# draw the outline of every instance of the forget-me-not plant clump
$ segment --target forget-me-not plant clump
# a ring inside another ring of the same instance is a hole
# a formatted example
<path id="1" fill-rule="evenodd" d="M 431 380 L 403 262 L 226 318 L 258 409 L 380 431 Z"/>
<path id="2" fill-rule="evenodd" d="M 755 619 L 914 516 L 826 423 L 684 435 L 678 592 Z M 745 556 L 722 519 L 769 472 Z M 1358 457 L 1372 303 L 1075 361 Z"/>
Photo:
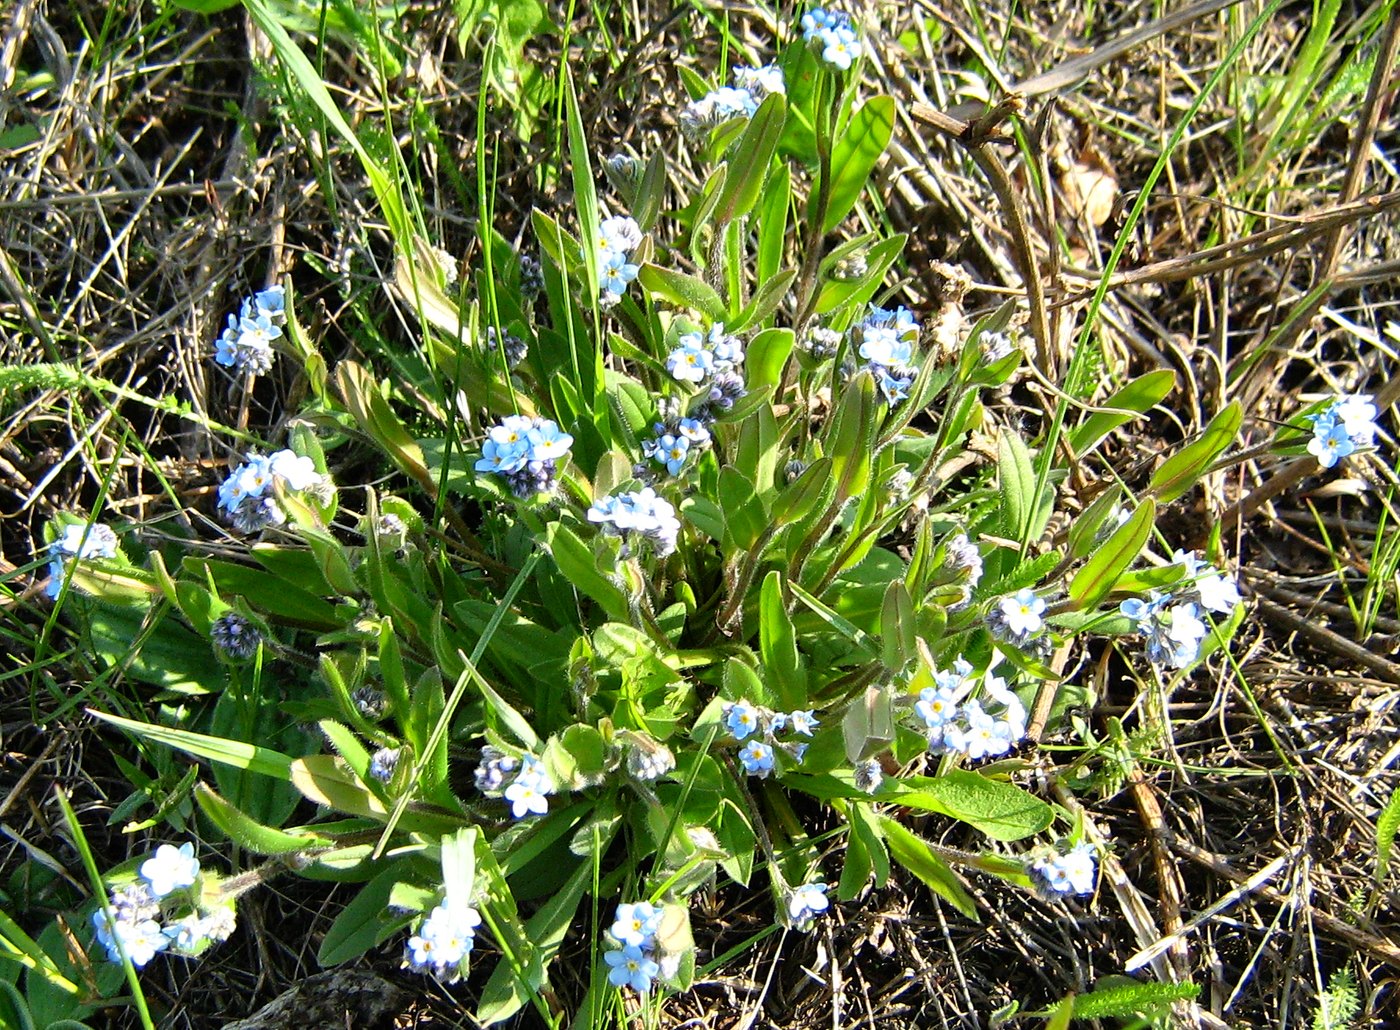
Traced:
<path id="1" fill-rule="evenodd" d="M 531 1004 L 553 1025 L 551 970 L 565 944 L 591 963 L 589 996 L 621 1016 L 689 986 L 696 975 L 694 895 L 722 881 L 769 892 L 762 910 L 782 930 L 807 931 L 904 868 L 961 914 L 976 915 L 963 874 L 1058 905 L 1092 897 L 1109 843 L 1082 813 L 1047 799 L 1065 782 L 1045 738 L 1094 754 L 1079 713 L 1096 701 L 1072 657 L 1115 651 L 1124 670 L 1170 683 L 1228 644 L 1245 607 L 1220 546 L 1176 551 L 1156 529 L 1157 512 L 1215 469 L 1239 425 L 1226 416 L 1131 492 L 1112 484 L 1084 508 L 1067 511 L 1061 485 L 1113 429 L 1166 396 L 1154 386 L 1105 411 L 1086 409 L 1065 447 L 1002 416 L 994 398 L 1020 383 L 1024 313 L 1016 300 L 939 321 L 961 327 L 935 345 L 918 295 L 901 287 L 906 238 L 852 219 L 893 131 L 893 99 L 867 95 L 851 70 L 875 42 L 847 13 L 810 7 L 769 61 L 734 66 L 730 85 L 695 88 L 673 131 L 705 173 L 688 195 L 677 195 L 663 153 L 598 160 L 612 141 L 588 138 L 569 79 L 560 85 L 574 204 L 532 213 L 520 250 L 482 219 L 479 264 L 461 275 L 417 229 L 396 245 L 389 296 L 419 335 L 391 374 L 349 357 L 328 365 L 279 287 L 249 297 L 215 344 L 214 362 L 248 374 L 268 373 L 276 342 L 307 378 L 306 410 L 287 417 L 284 442 L 230 441 L 229 473 L 211 488 L 203 530 L 218 538 L 181 554 L 154 541 L 129 559 L 103 524 L 54 522 L 48 591 L 76 583 L 75 612 L 123 604 L 209 649 L 225 701 L 205 706 L 195 690 L 169 726 L 98 713 L 122 730 L 236 773 L 203 775 L 189 795 L 216 831 L 283 870 L 344 882 L 355 895 L 319 946 L 323 964 L 347 963 L 390 942 L 408 970 L 478 989 L 476 1020 L 497 1024 Z M 159 853 L 138 895 L 93 916 L 99 940 L 142 964 L 164 949 L 193 954 L 232 930 L 232 909 L 204 906 L 190 855 Z M 1351 395 L 1312 417 L 1309 450 L 1328 468 L 1372 442 L 1375 407 Z M 239 776 L 268 785 L 254 803 Z M 1280 446 L 1303 450 L 1298 423 Z"/>

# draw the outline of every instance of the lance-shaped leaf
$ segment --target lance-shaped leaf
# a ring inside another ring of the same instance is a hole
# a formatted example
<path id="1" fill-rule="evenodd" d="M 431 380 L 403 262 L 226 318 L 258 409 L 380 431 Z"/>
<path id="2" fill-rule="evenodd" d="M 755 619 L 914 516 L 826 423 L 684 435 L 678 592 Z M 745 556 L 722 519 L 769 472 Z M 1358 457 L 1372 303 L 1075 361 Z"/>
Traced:
<path id="1" fill-rule="evenodd" d="M 717 292 L 704 281 L 688 274 L 648 263 L 641 267 L 638 277 L 643 286 L 651 293 L 677 305 L 698 311 L 713 321 L 721 321 L 725 319 L 727 312 L 723 301 Z"/>
<path id="2" fill-rule="evenodd" d="M 1069 588 L 1069 600 L 1076 611 L 1093 606 L 1113 589 L 1120 576 L 1140 554 L 1151 532 L 1156 510 L 1155 503 L 1149 498 L 1140 505 L 1129 520 L 1119 527 L 1099 549 L 1095 551 L 1080 571 L 1074 576 Z"/>
<path id="3" fill-rule="evenodd" d="M 202 811 L 232 840 L 240 846 L 256 854 L 269 855 L 289 854 L 332 845 L 334 841 L 309 830 L 303 833 L 291 832 L 265 825 L 254 820 L 205 784 L 199 782 L 194 789 L 194 796 Z"/>
<path id="4" fill-rule="evenodd" d="M 421 448 L 408 432 L 382 395 L 369 372 L 357 363 L 349 360 L 338 363 L 334 376 L 336 386 L 347 409 L 363 431 L 382 447 L 399 468 L 429 489 L 434 489 Z"/>
<path id="5" fill-rule="evenodd" d="M 831 159 L 831 186 L 822 230 L 825 234 L 835 228 L 853 208 L 892 135 L 895 112 L 895 101 L 887 96 L 878 96 L 870 99 L 852 114 L 846 130 L 834 147 Z"/>
<path id="6" fill-rule="evenodd" d="M 1236 400 L 1222 410 L 1207 426 L 1200 438 L 1170 457 L 1156 470 L 1149 484 L 1149 491 L 1165 504 L 1174 500 L 1191 488 L 1235 438 L 1243 419 L 1243 410 Z"/>
<path id="7" fill-rule="evenodd" d="M 731 151 L 723 184 L 715 211 L 715 219 L 723 225 L 747 214 L 758 200 L 781 135 L 786 116 L 786 96 L 775 92 L 766 98 L 752 117 Z"/>

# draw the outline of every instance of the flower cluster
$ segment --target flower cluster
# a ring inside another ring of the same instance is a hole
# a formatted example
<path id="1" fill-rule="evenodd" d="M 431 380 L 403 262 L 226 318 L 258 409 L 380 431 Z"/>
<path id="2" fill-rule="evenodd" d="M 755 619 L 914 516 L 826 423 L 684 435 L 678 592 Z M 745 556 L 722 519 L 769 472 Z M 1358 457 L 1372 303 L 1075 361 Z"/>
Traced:
<path id="1" fill-rule="evenodd" d="M 692 451 L 697 451 L 711 441 L 711 432 L 701 420 L 694 418 L 682 418 L 670 423 L 653 423 L 654 436 L 641 442 L 644 456 L 665 467 L 668 473 L 673 476 L 679 475 Z"/>
<path id="2" fill-rule="evenodd" d="M 329 496 L 330 484 L 326 477 L 317 472 L 311 458 L 284 449 L 265 456 L 253 453 L 227 477 L 218 490 L 218 507 L 224 510 L 226 519 L 236 528 L 245 533 L 252 533 L 267 527 L 284 524 L 288 516 L 277 495 L 278 489 L 290 492 L 306 492 L 317 498 Z"/>
<path id="3" fill-rule="evenodd" d="M 816 917 L 829 908 L 829 900 L 826 895 L 828 888 L 826 883 L 818 881 L 801 886 L 789 892 L 786 897 L 786 913 L 788 921 L 796 928 L 804 931 L 810 929 Z"/>
<path id="4" fill-rule="evenodd" d="M 436 906 L 424 919 L 406 944 L 403 966 L 416 972 L 429 973 L 450 983 L 461 978 L 463 965 L 473 949 L 476 929 L 482 921 L 478 911 L 468 904 L 448 899 Z"/>
<path id="5" fill-rule="evenodd" d="M 1034 856 L 1028 866 L 1027 871 L 1039 894 L 1047 900 L 1054 900 L 1069 895 L 1087 895 L 1094 890 L 1096 870 L 1095 848 L 1087 842 L 1081 842 L 1071 847 L 1044 851 Z"/>
<path id="6" fill-rule="evenodd" d="M 491 355 L 503 355 L 508 368 L 514 371 L 524 360 L 528 353 L 528 343 L 523 339 L 510 333 L 500 332 L 493 326 L 487 326 L 485 332 L 484 346 Z"/>
<path id="7" fill-rule="evenodd" d="M 1376 427 L 1375 422 L 1378 412 L 1370 394 L 1341 395 L 1323 412 L 1309 417 L 1313 424 L 1313 438 L 1309 441 L 1307 450 L 1315 456 L 1322 467 L 1331 469 L 1341 459 L 1359 449 L 1373 445 Z"/>
<path id="8" fill-rule="evenodd" d="M 774 64 L 760 67 L 736 66 L 733 70 L 733 86 L 717 89 L 690 103 L 682 110 L 679 120 L 683 132 L 688 136 L 695 137 L 731 119 L 751 117 L 768 95 L 785 93 L 785 84 L 782 70 Z"/>
<path id="9" fill-rule="evenodd" d="M 599 302 L 603 308 L 613 307 L 619 302 L 629 283 L 636 279 L 640 267 L 631 261 L 632 252 L 641 244 L 642 234 L 636 220 L 625 216 L 615 216 L 602 219 L 598 232 L 598 250 Z"/>
<path id="10" fill-rule="evenodd" d="M 57 599 L 66 576 L 68 562 L 73 559 L 116 558 L 118 542 L 115 532 L 108 526 L 101 524 L 74 523 L 64 527 L 60 535 L 49 544 L 48 582 L 45 591 L 48 597 Z"/>
<path id="11" fill-rule="evenodd" d="M 648 541 L 658 556 L 667 556 L 675 550 L 681 524 L 671 503 L 657 495 L 650 486 L 639 491 L 615 494 L 594 502 L 587 512 L 588 521 L 601 524 L 605 533 L 622 537 L 624 553 L 628 550 L 631 538 L 635 535 Z"/>
<path id="12" fill-rule="evenodd" d="M 537 417 L 515 415 L 504 418 L 501 423 L 489 430 L 482 457 L 475 462 L 475 471 L 494 473 L 504 477 L 516 497 L 525 498 L 551 491 L 555 482 L 556 462 L 567 455 L 573 442 L 573 437 L 561 431 L 554 421 Z"/>
<path id="13" fill-rule="evenodd" d="M 808 745 L 804 741 L 790 740 L 781 742 L 776 739 L 778 734 L 788 730 L 795 735 L 810 738 L 820 724 L 811 710 L 784 713 L 753 705 L 746 701 L 724 702 L 722 709 L 723 723 L 733 738 L 741 743 L 738 757 L 746 772 L 765 779 L 775 770 L 775 748 L 781 748 L 797 763 L 801 764 Z"/>
<path id="14" fill-rule="evenodd" d="M 1006 754 L 1026 735 L 1027 714 L 1021 701 L 1009 688 L 1005 679 L 988 671 L 979 679 L 974 677 L 972 666 L 959 657 L 950 670 L 932 670 L 934 686 L 922 688 L 913 706 L 931 751 L 957 753 L 974 760 Z M 968 698 L 980 682 L 983 698 Z M 993 716 L 988 710 L 988 704 L 1000 708 L 1000 712 Z"/>
<path id="15" fill-rule="evenodd" d="M 843 71 L 849 69 L 853 61 L 861 56 L 862 49 L 855 29 L 849 16 L 845 13 L 818 8 L 813 8 L 802 16 L 800 24 L 806 41 L 825 64 Z"/>
<path id="16" fill-rule="evenodd" d="M 1205 610 L 1229 615 L 1241 601 L 1236 584 L 1210 565 L 1199 560 L 1194 553 L 1177 550 L 1172 559 L 1185 570 L 1184 588 L 1174 595 L 1150 591 L 1147 599 L 1131 598 L 1120 603 L 1119 612 L 1135 622 L 1135 631 L 1145 639 L 1146 652 L 1150 661 L 1177 669 L 1187 667 L 1198 658 L 1201 644 L 1210 630 L 1200 616 Z"/>
<path id="17" fill-rule="evenodd" d="M 256 654 L 264 639 L 262 632 L 252 621 L 236 612 L 229 611 L 215 619 L 210 628 L 210 637 L 215 646 L 230 658 L 241 661 L 251 658 Z"/>
<path id="18" fill-rule="evenodd" d="M 870 371 L 886 400 L 892 407 L 905 399 L 918 371 L 914 358 L 920 332 L 919 324 L 908 309 L 900 306 L 892 311 L 873 306 L 865 319 L 856 327 L 859 356 L 867 360 L 866 368 Z"/>
<path id="19" fill-rule="evenodd" d="M 203 900 L 206 893 L 200 889 L 204 874 L 194 854 L 194 845 L 188 842 L 178 847 L 163 845 L 139 867 L 139 879 L 112 891 L 109 906 L 95 911 L 92 918 L 97 940 L 113 962 L 121 962 L 123 951 L 138 969 L 148 963 L 156 954 L 168 950 L 184 956 L 196 956 L 213 944 L 227 939 L 236 927 L 236 916 L 232 901 L 221 901 L 209 906 Z"/>
<path id="20" fill-rule="evenodd" d="M 664 909 L 648 902 L 619 904 L 613 922 L 607 932 L 608 949 L 603 956 L 609 969 L 608 976 L 610 984 L 619 987 L 627 986 L 641 994 L 647 994 L 656 978 L 673 976 L 678 965 L 679 956 L 667 955 L 658 940 Z"/>
<path id="21" fill-rule="evenodd" d="M 736 336 L 726 332 L 724 323 L 714 323 L 707 332 L 693 331 L 679 335 L 676 346 L 666 358 L 667 370 L 676 381 L 699 385 L 711 378 L 712 386 L 726 381 L 725 377 L 736 376 L 742 388 L 742 376 L 740 369 L 744 359 L 743 342 Z"/>
<path id="22" fill-rule="evenodd" d="M 519 758 L 488 745 L 483 747 L 481 761 L 475 773 L 475 782 L 478 789 L 487 796 L 503 798 L 510 805 L 512 816 L 517 819 L 532 815 L 546 815 L 549 808 L 548 798 L 556 789 L 540 760 L 535 756 L 527 754 Z"/>
<path id="23" fill-rule="evenodd" d="M 632 731 L 622 731 L 619 736 L 626 746 L 626 767 L 629 774 L 639 781 L 652 782 L 674 771 L 676 765 L 675 756 L 669 748 L 649 735 Z"/>
<path id="24" fill-rule="evenodd" d="M 274 361 L 273 341 L 282 336 L 282 326 L 286 324 L 285 295 L 283 287 L 273 286 L 242 300 L 238 314 L 229 314 L 227 325 L 216 342 L 214 358 L 217 363 L 247 374 L 264 374 L 270 370 Z"/>
<path id="25" fill-rule="evenodd" d="M 1045 625 L 1043 616 L 1047 606 L 1046 601 L 1029 589 L 1021 589 L 1013 595 L 1000 599 L 990 610 L 987 617 L 988 629 L 997 639 L 1010 643 L 1023 650 L 1047 650 L 1048 639 L 1041 636 Z"/>

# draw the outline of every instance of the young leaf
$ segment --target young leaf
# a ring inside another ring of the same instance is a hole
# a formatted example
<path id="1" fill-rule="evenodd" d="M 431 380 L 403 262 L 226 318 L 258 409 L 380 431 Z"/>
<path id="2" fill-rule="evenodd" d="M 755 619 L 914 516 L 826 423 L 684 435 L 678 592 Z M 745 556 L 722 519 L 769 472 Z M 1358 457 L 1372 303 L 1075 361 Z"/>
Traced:
<path id="1" fill-rule="evenodd" d="M 731 152 L 723 185 L 715 211 L 716 220 L 724 224 L 747 214 L 759 199 L 775 151 L 781 136 L 786 114 L 786 97 L 778 92 L 767 97 L 753 116 Z"/>
<path id="2" fill-rule="evenodd" d="M 724 513 L 727 546 L 737 551 L 746 551 L 756 543 L 768 527 L 768 519 L 761 500 L 752 482 L 734 467 L 726 467 L 720 470 L 718 485 L 718 498 L 720 506 Z"/>
<path id="3" fill-rule="evenodd" d="M 206 785 L 201 783 L 195 786 L 194 796 L 201 809 L 219 829 L 240 846 L 256 854 L 267 855 L 291 854 L 333 844 L 330 839 L 310 833 L 294 833 L 267 826 L 253 820 Z"/>
<path id="4" fill-rule="evenodd" d="M 1163 400 L 1175 386 L 1176 374 L 1168 369 L 1158 369 L 1134 379 L 1103 402 L 1102 407 L 1123 409 L 1144 413 Z M 1094 412 L 1068 436 L 1074 455 L 1082 459 L 1086 455 L 1114 429 L 1132 420 L 1133 415 L 1104 412 Z"/>
<path id="5" fill-rule="evenodd" d="M 954 871 L 934 854 L 926 842 L 906 829 L 896 819 L 881 815 L 879 824 L 889 846 L 891 856 L 932 890 L 951 904 L 962 914 L 972 920 L 977 921 L 976 903 Z"/>
<path id="6" fill-rule="evenodd" d="M 638 278 L 642 285 L 651 293 L 677 305 L 695 310 L 713 321 L 723 321 L 728 313 L 721 297 L 709 284 L 693 276 L 657 265 L 648 263 L 641 267 Z"/>
<path id="7" fill-rule="evenodd" d="M 1089 559 L 1072 580 L 1069 589 L 1069 598 L 1074 610 L 1082 610 L 1096 604 L 1114 588 L 1119 577 L 1140 554 L 1152 530 L 1156 509 L 1155 503 L 1149 498 L 1142 502 L 1129 520 L 1117 529 L 1109 538 Z"/>
<path id="8" fill-rule="evenodd" d="M 900 782 L 901 791 L 891 799 L 904 806 L 938 812 L 970 824 L 995 840 L 1006 841 L 1020 840 L 1046 829 L 1054 818 L 1049 805 L 1016 786 L 966 770 L 955 769 L 937 777 L 908 777 Z"/>
<path id="9" fill-rule="evenodd" d="M 390 905 L 391 894 L 404 873 L 400 864 L 396 863 L 384 869 L 368 882 L 341 912 L 327 930 L 317 953 L 319 967 L 329 968 L 357 958 L 402 930 L 412 921 L 412 914 L 402 912 Z"/>
<path id="10" fill-rule="evenodd" d="M 1198 439 L 1170 457 L 1156 470 L 1149 484 L 1149 491 L 1165 504 L 1174 500 L 1193 487 L 1206 470 L 1233 441 L 1243 421 L 1243 411 L 1238 401 L 1234 401 L 1213 418 Z"/>
<path id="11" fill-rule="evenodd" d="M 792 329 L 783 327 L 768 329 L 758 333 L 748 345 L 746 359 L 747 386 L 751 392 L 776 387 L 780 381 L 786 364 L 795 344 L 795 337 Z"/>
<path id="12" fill-rule="evenodd" d="M 852 114 L 844 134 L 833 149 L 831 160 L 831 185 L 826 213 L 822 227 L 822 233 L 831 232 L 854 207 L 877 162 L 889 143 L 893 130 L 895 111 L 895 101 L 887 96 L 877 96 L 868 100 Z"/>

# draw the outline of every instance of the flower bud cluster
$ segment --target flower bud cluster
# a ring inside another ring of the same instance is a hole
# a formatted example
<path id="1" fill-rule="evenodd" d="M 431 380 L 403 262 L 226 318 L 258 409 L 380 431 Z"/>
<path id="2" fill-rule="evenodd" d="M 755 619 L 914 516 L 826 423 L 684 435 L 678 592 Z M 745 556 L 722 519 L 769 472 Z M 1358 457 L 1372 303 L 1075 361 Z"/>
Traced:
<path id="1" fill-rule="evenodd" d="M 210 628 L 210 637 L 215 646 L 228 657 L 240 661 L 246 660 L 256 655 L 265 637 L 256 624 L 244 616 L 234 611 L 228 611 L 216 618 Z"/>
<path id="2" fill-rule="evenodd" d="M 1048 655 L 1050 648 L 1050 638 L 1044 633 L 1045 625 L 1043 617 L 1047 607 L 1046 601 L 1029 588 L 1018 590 L 1014 595 L 1002 598 L 989 610 L 987 617 L 988 629 L 996 639 L 1009 643 L 1018 648 L 1041 656 Z"/>
<path id="3" fill-rule="evenodd" d="M 232 900 L 207 904 L 201 887 L 205 875 L 194 855 L 194 845 L 188 842 L 178 847 L 163 844 L 139 868 L 139 879 L 112 891 L 109 906 L 95 911 L 92 918 L 97 941 L 105 948 L 109 961 L 121 962 L 123 951 L 135 967 L 141 968 L 159 953 L 169 951 L 189 958 L 200 954 L 213 944 L 226 940 L 236 927 L 236 915 Z"/>
<path id="4" fill-rule="evenodd" d="M 528 343 L 520 337 L 504 332 L 499 333 L 493 325 L 485 328 L 485 348 L 491 355 L 503 355 L 508 369 L 514 370 L 522 363 L 528 354 Z"/>
<path id="5" fill-rule="evenodd" d="M 253 453 L 227 477 L 218 489 L 218 507 L 225 512 L 225 518 L 236 528 L 245 533 L 251 533 L 287 522 L 288 514 L 276 495 L 278 489 L 293 493 L 305 493 L 319 500 L 328 499 L 332 488 L 328 478 L 317 472 L 311 458 L 298 455 L 287 448 L 266 456 Z"/>
<path id="6" fill-rule="evenodd" d="M 848 70 L 855 59 L 861 57 L 862 49 L 858 34 L 848 14 L 821 8 L 813 8 L 802 16 L 800 24 L 806 40 L 813 51 L 826 66 L 843 71 Z"/>
<path id="7" fill-rule="evenodd" d="M 799 930 L 805 931 L 811 928 L 816 917 L 828 909 L 830 902 L 826 895 L 829 888 L 825 882 L 818 881 L 801 886 L 786 893 L 785 906 L 787 919 L 792 926 Z"/>
<path id="8" fill-rule="evenodd" d="M 554 421 L 537 417 L 510 415 L 488 431 L 488 438 L 483 448 L 483 456 L 475 462 L 475 471 L 499 474 L 505 479 L 515 496 L 523 499 L 553 490 L 557 461 L 568 454 L 573 442 L 573 436 L 562 432 Z"/>
<path id="9" fill-rule="evenodd" d="M 855 329 L 859 357 L 866 359 L 866 369 L 870 371 L 886 401 L 893 407 L 906 398 L 919 369 L 914 359 L 920 332 L 919 324 L 908 309 L 900 306 L 892 311 L 873 306 L 866 317 Z"/>
<path id="10" fill-rule="evenodd" d="M 1096 875 L 1096 853 L 1092 845 L 1085 841 L 1069 847 L 1062 841 L 1060 846 L 1053 849 L 1044 849 L 1034 855 L 1028 864 L 1027 871 L 1039 895 L 1046 900 L 1056 900 L 1071 895 L 1086 895 L 1093 892 Z"/>
<path id="11" fill-rule="evenodd" d="M 632 252 L 641 244 L 642 234 L 636 221 L 627 216 L 615 216 L 602 219 L 598 232 L 598 247 L 599 303 L 604 308 L 611 308 L 619 302 L 629 283 L 636 279 L 640 267 L 631 261 Z"/>
<path id="12" fill-rule="evenodd" d="M 45 590 L 48 597 L 57 599 L 67 574 L 67 565 L 74 557 L 80 560 L 93 558 L 110 559 L 117 556 L 118 539 L 114 531 L 104 524 L 75 523 L 63 527 L 62 533 L 48 545 L 49 560 L 48 565 L 49 578 Z"/>
<path id="13" fill-rule="evenodd" d="M 1185 575 L 1176 594 L 1150 591 L 1147 599 L 1132 598 L 1121 602 L 1119 612 L 1134 622 L 1136 632 L 1144 638 L 1146 654 L 1151 662 L 1182 669 L 1198 659 L 1201 645 L 1210 630 L 1200 616 L 1207 610 L 1229 616 L 1241 600 L 1236 584 L 1213 566 L 1200 560 L 1193 551 L 1176 550 L 1172 561 L 1184 569 Z"/>
<path id="14" fill-rule="evenodd" d="M 629 987 L 640 994 L 648 993 L 656 979 L 674 976 L 679 964 L 679 955 L 667 953 L 658 938 L 664 912 L 662 907 L 646 902 L 620 904 L 606 936 L 608 950 L 604 953 L 609 982 L 615 987 Z"/>
<path id="15" fill-rule="evenodd" d="M 423 920 L 405 947 L 403 966 L 415 972 L 431 974 L 448 983 L 458 981 L 463 973 L 463 966 L 474 947 L 475 931 L 482 921 L 478 911 L 470 905 L 449 899 L 436 906 Z"/>
<path id="16" fill-rule="evenodd" d="M 692 452 L 711 442 L 710 428 L 719 416 L 730 410 L 747 393 L 743 374 L 744 346 L 739 337 L 726 332 L 724 323 L 715 323 L 705 332 L 695 331 L 682 334 L 666 361 L 668 371 L 676 381 L 701 387 L 686 417 L 681 417 L 682 404 L 677 399 L 662 397 L 657 404 L 661 420 L 653 425 L 655 436 L 642 442 L 644 456 L 666 466 L 669 475 L 678 475 Z"/>
<path id="17" fill-rule="evenodd" d="M 786 731 L 796 736 L 811 738 L 820 724 L 811 710 L 784 713 L 753 705 L 746 701 L 724 702 L 722 709 L 723 722 L 730 735 L 741 744 L 738 753 L 739 760 L 747 773 L 765 779 L 775 770 L 775 748 L 782 748 L 798 765 L 803 761 L 808 743 L 797 740 L 778 741 L 777 736 Z"/>
<path id="18" fill-rule="evenodd" d="M 286 325 L 285 292 L 281 285 L 270 287 L 243 300 L 238 313 L 229 315 L 227 325 L 216 342 L 214 356 L 216 363 L 246 374 L 264 374 L 270 370 L 274 360 L 273 341 L 282 336 L 282 326 Z"/>

